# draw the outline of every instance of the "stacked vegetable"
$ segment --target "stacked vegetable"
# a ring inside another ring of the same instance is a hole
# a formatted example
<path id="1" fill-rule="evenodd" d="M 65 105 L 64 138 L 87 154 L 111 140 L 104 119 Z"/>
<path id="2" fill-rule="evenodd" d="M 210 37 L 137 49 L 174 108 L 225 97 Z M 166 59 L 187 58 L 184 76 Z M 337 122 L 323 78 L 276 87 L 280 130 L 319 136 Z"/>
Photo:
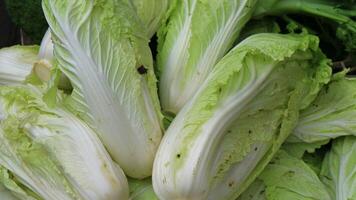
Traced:
<path id="1" fill-rule="evenodd" d="M 15 46 L 0 49 L 0 199 L 53 200 L 109 200 L 113 199 L 212 200 L 222 199 L 311 200 L 356 200 L 356 79 L 350 75 L 356 50 L 356 5 L 354 1 L 313 0 L 309 1 L 275 0 L 156 0 L 89 0 L 42 0 L 42 6 L 49 28 L 40 46 Z M 324 48 L 331 36 L 335 37 L 335 49 Z M 305 17 L 327 25 L 313 28 Z"/>

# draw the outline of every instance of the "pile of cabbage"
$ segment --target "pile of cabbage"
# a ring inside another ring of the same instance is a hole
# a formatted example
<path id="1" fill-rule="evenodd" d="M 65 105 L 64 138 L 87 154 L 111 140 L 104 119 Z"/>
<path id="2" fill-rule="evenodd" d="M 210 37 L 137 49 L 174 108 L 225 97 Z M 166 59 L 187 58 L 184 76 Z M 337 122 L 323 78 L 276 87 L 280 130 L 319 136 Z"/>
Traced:
<path id="1" fill-rule="evenodd" d="M 332 70 L 332 61 L 321 51 L 318 36 L 302 27 L 302 32 L 278 33 L 278 26 L 273 22 L 259 23 L 258 20 L 265 16 L 299 13 L 316 16 L 332 21 L 336 28 L 336 35 L 351 56 L 356 49 L 356 6 L 354 1 L 337 2 L 325 0 L 297 1 L 285 0 L 123 0 L 42 0 L 42 6 L 49 28 L 40 46 L 14 46 L 0 49 L 0 199 L 47 200 L 153 200 L 346 200 L 356 200 L 356 79 L 348 75 L 348 68 L 336 72 Z M 246 27 L 253 18 L 257 24 Z M 157 39 L 158 43 L 155 47 L 149 45 Z M 301 24 L 291 23 L 290 27 L 295 26 L 300 28 Z"/>

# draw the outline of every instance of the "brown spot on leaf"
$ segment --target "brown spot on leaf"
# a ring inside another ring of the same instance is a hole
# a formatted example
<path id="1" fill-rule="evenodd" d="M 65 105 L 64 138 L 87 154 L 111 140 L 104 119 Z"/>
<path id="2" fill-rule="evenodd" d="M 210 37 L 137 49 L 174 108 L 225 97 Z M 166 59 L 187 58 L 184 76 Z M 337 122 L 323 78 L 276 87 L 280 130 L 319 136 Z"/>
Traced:
<path id="1" fill-rule="evenodd" d="M 142 75 L 147 73 L 148 69 L 146 68 L 142 65 L 138 68 L 137 69 L 138 73 Z"/>
<path id="2" fill-rule="evenodd" d="M 228 186 L 231 187 L 234 185 L 234 181 L 232 181 L 228 183 Z"/>

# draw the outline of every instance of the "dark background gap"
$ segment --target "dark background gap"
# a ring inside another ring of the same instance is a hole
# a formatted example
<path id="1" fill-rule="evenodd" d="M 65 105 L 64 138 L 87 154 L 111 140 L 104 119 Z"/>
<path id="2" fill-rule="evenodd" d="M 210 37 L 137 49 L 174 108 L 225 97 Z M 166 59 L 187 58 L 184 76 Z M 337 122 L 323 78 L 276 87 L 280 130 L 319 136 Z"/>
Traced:
<path id="1" fill-rule="evenodd" d="M 11 21 L 11 19 L 6 10 L 4 0 L 0 0 L 0 48 L 1 48 L 14 45 L 17 44 L 21 44 L 21 38 L 20 29 L 15 26 Z"/>

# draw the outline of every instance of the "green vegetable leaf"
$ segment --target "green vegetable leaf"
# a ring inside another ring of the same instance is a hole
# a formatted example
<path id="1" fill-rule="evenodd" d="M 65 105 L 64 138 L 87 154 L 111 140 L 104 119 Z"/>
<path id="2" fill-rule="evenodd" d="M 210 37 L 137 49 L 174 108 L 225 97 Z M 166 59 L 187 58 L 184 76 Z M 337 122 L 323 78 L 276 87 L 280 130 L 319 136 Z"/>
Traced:
<path id="1" fill-rule="evenodd" d="M 71 81 L 74 89 L 72 101 L 79 101 L 71 107 L 79 113 L 86 115 L 82 117 L 98 131 L 99 136 L 114 159 L 123 169 L 128 176 L 139 178 L 143 178 L 151 175 L 153 159 L 162 135 L 162 117 L 159 104 L 151 54 L 148 44 L 148 40 L 143 27 L 133 8 L 123 0 L 109 0 L 105 1 L 97 0 L 92 1 L 44 0 L 43 7 L 45 15 L 52 31 L 52 38 L 54 42 L 54 53 L 60 68 Z"/>
<path id="2" fill-rule="evenodd" d="M 320 176 L 322 181 L 324 182 L 327 187 L 329 193 L 334 200 L 349 200 L 356 199 L 356 136 L 348 136 L 339 138 L 333 141 L 331 151 L 328 153 L 323 161 L 322 168 Z"/>
<path id="3" fill-rule="evenodd" d="M 328 140 L 324 140 L 322 141 L 315 142 L 311 143 L 299 142 L 288 143 L 290 142 L 285 142 L 283 145 L 283 149 L 289 153 L 291 155 L 298 158 L 302 158 L 303 156 L 306 152 L 310 153 L 314 153 L 316 149 L 318 149 L 323 145 L 327 144 L 330 141 Z"/>
<path id="4" fill-rule="evenodd" d="M 298 140 L 308 143 L 323 141 L 346 135 L 352 135 L 356 136 L 356 79 L 341 77 L 331 82 L 322 89 L 314 102 L 306 109 L 301 112 L 298 124 L 293 133 L 292 137 L 287 140 L 291 142 Z"/>
<path id="5" fill-rule="evenodd" d="M 183 108 L 178 114 L 168 129 L 157 153 L 153 173 L 153 182 L 156 193 L 162 199 L 234 199 L 249 186 L 268 163 L 284 141 L 292 131 L 297 122 L 299 111 L 307 107 L 317 95 L 321 87 L 329 81 L 331 73 L 328 60 L 321 52 L 318 47 L 318 40 L 315 36 L 303 35 L 257 34 L 248 38 L 239 44 L 220 61 L 196 94 Z"/>
<path id="6" fill-rule="evenodd" d="M 289 155 L 284 151 L 282 150 L 277 153 L 275 157 L 271 162 L 264 170 L 259 177 L 263 182 L 266 186 L 266 200 L 285 200 L 287 199 L 292 200 L 296 199 L 301 200 L 330 200 L 332 199 L 329 195 L 326 188 L 320 180 L 316 173 L 306 164 L 302 160 Z"/>
<path id="7" fill-rule="evenodd" d="M 264 183 L 264 182 L 259 179 L 256 179 L 237 199 L 238 200 L 267 200 L 266 197 L 265 190 L 266 192 L 266 187 Z"/>
<path id="8" fill-rule="evenodd" d="M 164 22 L 167 18 L 169 13 L 170 4 L 174 1 L 172 0 L 156 0 L 154 1 L 150 0 L 131 0 L 134 6 L 139 17 L 146 27 L 146 31 L 148 36 L 148 38 L 150 38 L 155 34 L 158 29 Z"/>
<path id="9" fill-rule="evenodd" d="M 128 199 L 128 190 L 127 181 L 123 172 L 111 159 L 94 131 L 82 121 L 72 114 L 61 108 L 50 109 L 42 100 L 42 94 L 38 89 L 30 86 L 6 87 L 2 86 L 0 90 L 1 114 L 2 118 L 0 126 L 0 165 L 7 169 L 16 177 L 18 182 L 43 199 L 63 200 L 76 199 L 94 199 L 101 200 Z M 9 179 L 3 179 L 4 182 Z"/>
<path id="10" fill-rule="evenodd" d="M 318 175 L 320 174 L 322 163 L 322 161 L 325 155 L 326 151 L 323 149 L 319 150 L 318 150 L 313 153 L 305 153 L 302 158 L 305 163 Z"/>
<path id="11" fill-rule="evenodd" d="M 217 62 L 221 59 L 232 46 L 242 28 L 252 15 L 253 9 L 257 0 L 189 0 L 185 1 L 175 1 L 174 7 L 166 25 L 162 27 L 158 34 L 159 40 L 157 63 L 160 73 L 160 96 L 163 109 L 173 113 L 177 113 L 197 91 L 214 67 Z"/>
<path id="12" fill-rule="evenodd" d="M 259 0 L 255 11 L 253 15 L 255 18 L 259 18 L 263 16 L 270 15 L 299 14 L 303 13 L 309 15 L 324 18 L 328 20 L 332 23 L 337 23 L 336 31 L 335 35 L 342 41 L 345 46 L 347 51 L 354 52 L 356 51 L 356 21 L 352 18 L 356 17 L 356 9 L 352 6 L 344 5 L 338 0 Z M 354 4 L 351 2 L 344 1 L 348 3 Z"/>

